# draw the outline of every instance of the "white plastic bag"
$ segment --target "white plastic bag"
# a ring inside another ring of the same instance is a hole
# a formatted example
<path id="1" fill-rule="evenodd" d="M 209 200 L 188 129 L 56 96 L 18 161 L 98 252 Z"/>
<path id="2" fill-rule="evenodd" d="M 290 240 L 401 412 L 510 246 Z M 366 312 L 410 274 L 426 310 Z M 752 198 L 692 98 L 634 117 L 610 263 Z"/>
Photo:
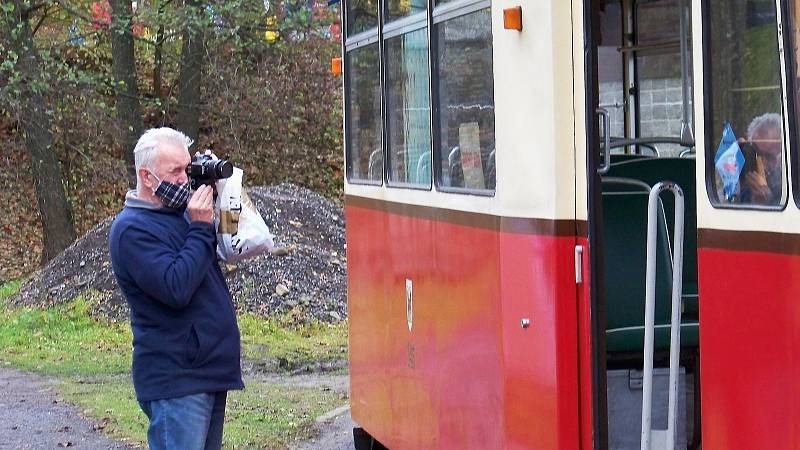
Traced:
<path id="1" fill-rule="evenodd" d="M 274 244 L 272 235 L 268 227 L 252 202 L 242 189 L 243 171 L 238 168 L 234 168 L 232 176 L 217 183 L 217 189 L 218 193 L 215 205 L 215 223 L 217 231 L 217 254 L 223 261 L 234 262 L 253 257 L 273 248 Z"/>

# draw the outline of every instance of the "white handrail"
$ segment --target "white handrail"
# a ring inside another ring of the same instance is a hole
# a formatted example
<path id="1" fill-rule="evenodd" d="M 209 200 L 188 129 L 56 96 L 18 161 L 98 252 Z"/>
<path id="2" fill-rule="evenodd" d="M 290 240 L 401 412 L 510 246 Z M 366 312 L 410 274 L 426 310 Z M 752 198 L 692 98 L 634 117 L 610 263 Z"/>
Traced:
<path id="1" fill-rule="evenodd" d="M 680 350 L 680 318 L 683 267 L 684 203 L 684 193 L 678 184 L 669 181 L 658 182 L 650 191 L 648 208 L 647 257 L 645 313 L 644 362 L 642 412 L 641 450 L 651 450 L 654 441 L 658 441 L 658 447 L 668 450 L 674 450 L 677 430 L 676 424 L 677 418 L 678 369 Z M 674 248 L 672 258 L 673 276 L 671 310 L 670 351 L 668 409 L 668 430 L 652 430 L 651 423 L 655 313 L 657 218 L 659 195 L 665 190 L 671 190 L 675 197 Z"/>

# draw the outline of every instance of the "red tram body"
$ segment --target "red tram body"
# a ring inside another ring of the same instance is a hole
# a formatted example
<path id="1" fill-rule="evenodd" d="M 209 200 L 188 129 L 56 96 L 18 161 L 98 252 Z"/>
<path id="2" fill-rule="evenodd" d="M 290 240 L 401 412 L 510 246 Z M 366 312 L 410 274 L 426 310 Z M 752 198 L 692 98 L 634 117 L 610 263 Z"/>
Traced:
<path id="1" fill-rule="evenodd" d="M 351 410 L 365 448 L 418 449 L 590 449 L 667 448 L 667 439 L 678 448 L 731 449 L 800 449 L 800 277 L 800 93 L 800 0 L 595 0 L 495 2 L 485 0 L 344 0 L 344 107 Z M 668 370 L 671 330 L 681 340 L 675 366 Z M 505 28 L 505 17 L 521 12 L 522 30 Z M 660 186 L 672 187 L 676 199 L 649 195 Z M 670 301 L 676 304 L 680 327 L 670 326 Z M 650 298 L 655 302 L 654 327 L 644 316 Z M 667 392 L 674 389 L 675 413 L 667 417 Z"/>
<path id="2" fill-rule="evenodd" d="M 797 235 L 703 230 L 699 252 L 703 298 L 700 309 L 701 316 L 703 439 L 715 448 L 753 448 L 800 449 L 800 314 L 797 301 L 800 295 L 800 242 Z"/>
<path id="3" fill-rule="evenodd" d="M 390 238 L 401 245 L 384 240 L 365 240 L 349 234 L 351 316 L 359 318 L 351 324 L 351 377 L 354 418 L 364 417 L 379 425 L 388 445 L 406 448 L 483 448 L 524 447 L 526 442 L 547 442 L 553 448 L 578 448 L 579 425 L 575 407 L 578 402 L 577 307 L 572 254 L 577 237 L 559 234 L 559 223 L 450 214 L 442 210 L 399 207 L 347 198 L 347 231 L 382 236 L 385 230 L 397 230 Z M 409 327 L 405 293 L 406 278 L 413 280 L 413 321 Z M 535 335 L 519 325 L 525 315 L 535 322 Z M 525 354 L 535 354 L 537 358 L 516 358 Z M 530 417 L 540 417 L 532 427 Z"/>

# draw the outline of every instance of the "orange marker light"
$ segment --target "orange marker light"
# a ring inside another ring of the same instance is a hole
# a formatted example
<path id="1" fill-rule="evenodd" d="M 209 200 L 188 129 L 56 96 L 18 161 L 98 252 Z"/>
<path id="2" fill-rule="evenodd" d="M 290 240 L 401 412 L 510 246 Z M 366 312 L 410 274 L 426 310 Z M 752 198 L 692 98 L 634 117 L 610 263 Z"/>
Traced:
<path id="1" fill-rule="evenodd" d="M 340 57 L 335 57 L 337 58 L 332 58 L 331 63 L 331 71 L 333 75 L 338 76 L 342 75 L 343 70 L 342 69 L 342 58 Z"/>
<path id="2" fill-rule="evenodd" d="M 503 10 L 504 28 L 509 29 L 520 31 L 522 30 L 522 10 L 521 6 L 515 6 L 517 7 L 507 8 Z"/>

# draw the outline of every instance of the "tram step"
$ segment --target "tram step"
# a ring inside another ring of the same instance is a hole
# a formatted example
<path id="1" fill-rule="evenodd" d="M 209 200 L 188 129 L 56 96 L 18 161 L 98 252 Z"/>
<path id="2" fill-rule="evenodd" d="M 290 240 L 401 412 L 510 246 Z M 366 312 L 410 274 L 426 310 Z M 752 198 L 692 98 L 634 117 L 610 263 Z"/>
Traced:
<path id="1" fill-rule="evenodd" d="M 642 372 L 634 370 L 608 370 L 607 375 L 607 395 L 609 428 L 608 433 L 610 450 L 639 450 L 641 441 L 642 385 Z M 653 376 L 652 426 L 654 430 L 667 429 L 668 401 L 668 386 L 669 370 L 665 368 L 654 368 Z M 691 386 L 687 385 L 685 370 L 681 366 L 679 375 L 676 447 L 685 449 L 688 441 L 687 398 L 691 399 Z"/>

